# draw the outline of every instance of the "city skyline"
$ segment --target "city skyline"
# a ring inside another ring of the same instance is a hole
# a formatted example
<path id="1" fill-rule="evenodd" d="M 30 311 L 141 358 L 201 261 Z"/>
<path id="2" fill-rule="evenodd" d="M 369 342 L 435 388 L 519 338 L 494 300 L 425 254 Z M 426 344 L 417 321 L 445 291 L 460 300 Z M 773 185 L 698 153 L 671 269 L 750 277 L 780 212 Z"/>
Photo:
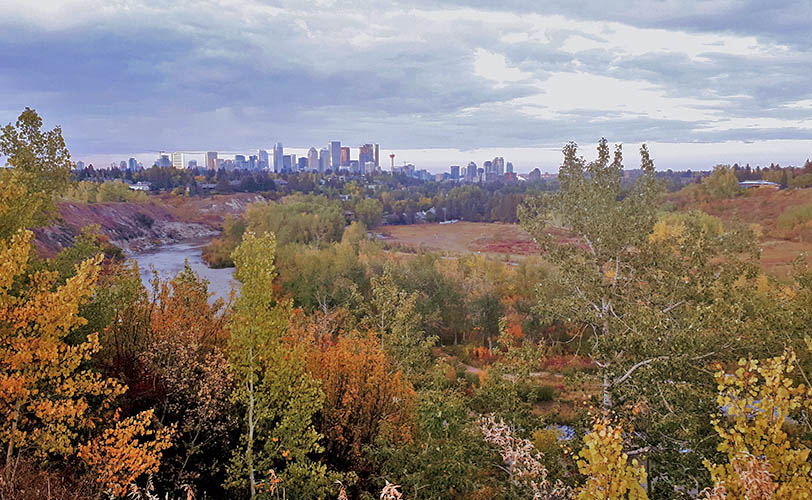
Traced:
<path id="1" fill-rule="evenodd" d="M 636 1 L 616 3 L 610 11 L 579 2 L 478 2 L 469 7 L 455 1 L 405 3 L 360 1 L 344 4 L 248 0 L 232 3 L 228 9 L 202 8 L 197 2 L 101 2 L 97 0 L 41 0 L 33 4 L 0 2 L 0 49 L 6 56 L 0 62 L 0 123 L 12 122 L 26 105 L 46 116 L 46 126 L 62 125 L 68 146 L 77 158 L 160 149 L 246 151 L 269 146 L 273 137 L 285 144 L 308 146 L 317 138 L 342 137 L 343 143 L 359 144 L 371 137 L 404 160 L 435 170 L 471 160 L 481 162 L 494 152 L 513 159 L 517 170 L 556 168 L 562 147 L 570 139 L 589 146 L 602 137 L 631 145 L 648 142 L 658 168 L 709 168 L 716 163 L 802 163 L 812 152 L 812 90 L 805 70 L 812 62 L 806 19 L 812 16 L 812 3 L 795 1 L 694 3 L 687 0 L 666 0 L 653 10 Z M 629 166 L 633 150 L 626 148 Z"/>

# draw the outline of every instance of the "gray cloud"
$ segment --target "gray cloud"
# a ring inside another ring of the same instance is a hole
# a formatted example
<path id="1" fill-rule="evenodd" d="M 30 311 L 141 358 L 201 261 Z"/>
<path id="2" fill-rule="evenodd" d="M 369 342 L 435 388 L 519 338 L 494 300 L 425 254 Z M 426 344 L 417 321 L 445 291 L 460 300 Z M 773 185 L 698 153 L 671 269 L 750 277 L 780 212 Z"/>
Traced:
<path id="1" fill-rule="evenodd" d="M 37 108 L 49 122 L 62 123 L 70 147 L 80 154 L 168 149 L 200 150 L 211 148 L 231 150 L 266 147 L 278 140 L 303 147 L 337 138 L 351 144 L 374 140 L 395 148 L 453 148 L 555 146 L 572 139 L 589 142 L 602 135 L 622 141 L 694 142 L 805 139 L 812 135 L 812 99 L 806 71 L 812 60 L 805 24 L 809 2 L 697 2 L 665 0 L 654 9 L 635 0 L 605 10 L 585 1 L 539 2 L 432 2 L 382 5 L 377 2 L 270 2 L 248 1 L 224 11 L 215 1 L 178 2 L 74 0 L 68 4 L 44 0 L 36 10 L 0 5 L 0 122 L 11 122 L 25 105 Z"/>

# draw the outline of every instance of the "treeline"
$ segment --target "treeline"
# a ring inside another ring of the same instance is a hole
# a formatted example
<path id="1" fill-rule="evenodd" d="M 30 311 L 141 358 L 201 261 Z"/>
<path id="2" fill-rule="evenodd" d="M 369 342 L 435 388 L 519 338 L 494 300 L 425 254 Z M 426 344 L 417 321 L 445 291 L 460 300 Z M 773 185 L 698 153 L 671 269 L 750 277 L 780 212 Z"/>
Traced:
<path id="1" fill-rule="evenodd" d="M 622 187 L 622 151 L 600 141 L 596 161 L 583 160 L 573 143 L 565 146 L 559 191 L 525 199 L 519 209 L 520 221 L 542 247 L 544 257 L 513 266 L 475 256 L 460 258 L 387 253 L 358 222 L 345 228 L 337 199 L 298 195 L 279 203 L 255 205 L 239 227 L 232 221 L 235 246 L 230 253 L 241 288 L 229 301 L 211 301 L 206 283 L 187 268 L 169 281 L 156 276 L 149 292 L 142 285 L 138 270 L 91 230 L 53 259 L 39 259 L 32 249 L 30 230 L 53 216 L 53 199 L 68 186 L 69 158 L 59 130 L 42 132 L 38 115 L 27 109 L 16 124 L 3 128 L 0 149 L 13 168 L 0 172 L 0 203 L 0 443 L 3 449 L 0 492 L 4 498 L 285 498 L 484 499 L 805 498 L 812 489 L 810 411 L 812 272 L 800 266 L 788 281 L 776 281 L 759 271 L 752 230 L 699 212 L 661 212 L 661 187 L 645 146 L 641 149 L 641 177 L 629 188 Z M 560 388 L 541 385 L 554 360 L 576 353 L 586 361 L 579 370 L 561 373 Z M 583 395 L 569 416 L 544 409 L 564 389 Z"/>

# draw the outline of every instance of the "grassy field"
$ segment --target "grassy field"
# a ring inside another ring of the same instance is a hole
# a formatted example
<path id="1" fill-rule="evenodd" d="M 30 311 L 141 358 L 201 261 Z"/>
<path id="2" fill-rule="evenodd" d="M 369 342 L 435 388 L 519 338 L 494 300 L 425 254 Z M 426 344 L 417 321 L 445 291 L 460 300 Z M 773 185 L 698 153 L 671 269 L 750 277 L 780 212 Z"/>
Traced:
<path id="1" fill-rule="evenodd" d="M 453 224 L 425 224 L 390 226 L 385 226 L 380 232 L 386 236 L 386 241 L 403 245 L 454 253 L 467 253 L 474 252 L 492 254 L 505 254 L 513 256 L 537 254 L 538 250 L 528 234 L 515 224 L 463 222 L 458 222 Z"/>

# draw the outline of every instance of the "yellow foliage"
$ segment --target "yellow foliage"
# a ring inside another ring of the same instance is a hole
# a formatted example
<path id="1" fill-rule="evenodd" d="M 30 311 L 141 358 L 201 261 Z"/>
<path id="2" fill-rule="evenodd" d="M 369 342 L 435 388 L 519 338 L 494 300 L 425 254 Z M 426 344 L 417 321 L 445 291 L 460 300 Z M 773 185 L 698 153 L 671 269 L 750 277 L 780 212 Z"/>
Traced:
<path id="1" fill-rule="evenodd" d="M 64 285 L 56 286 L 57 273 L 53 272 L 38 272 L 29 276 L 19 290 L 13 284 L 26 268 L 31 249 L 32 232 L 19 230 L 10 241 L 0 240 L 0 422 L 0 441 L 7 447 L 9 458 L 15 448 L 30 447 L 40 453 L 72 454 L 79 431 L 96 427 L 100 417 L 90 408 L 90 400 L 94 401 L 94 410 L 102 411 L 109 408 L 114 398 L 123 392 L 123 388 L 111 379 L 103 379 L 98 373 L 81 368 L 100 347 L 97 334 L 91 335 L 83 342 L 73 345 L 63 341 L 76 327 L 86 324 L 86 320 L 78 315 L 79 307 L 94 293 L 102 256 L 86 260 L 78 266 L 75 274 Z"/>
<path id="2" fill-rule="evenodd" d="M 157 431 L 152 430 L 153 410 L 147 410 L 117 423 L 115 427 L 107 429 L 100 436 L 86 444 L 79 446 L 79 456 L 97 476 L 97 480 L 113 497 L 120 497 L 127 493 L 128 487 L 143 475 L 155 473 L 159 469 L 162 452 L 170 446 L 174 428 L 163 428 Z"/>
<path id="3" fill-rule="evenodd" d="M 634 458 L 629 464 L 628 457 L 622 450 L 622 427 L 614 426 L 606 419 L 596 419 L 591 432 L 584 437 L 584 448 L 578 453 L 581 458 L 577 463 L 579 471 L 587 477 L 586 483 L 578 490 L 577 495 L 578 500 L 616 500 L 620 499 L 643 500 L 648 498 L 642 485 L 646 480 L 646 472 Z"/>
<path id="4" fill-rule="evenodd" d="M 734 373 L 717 372 L 716 376 L 719 392 L 717 403 L 726 410 L 729 419 L 714 421 L 714 428 L 722 439 L 718 449 L 727 454 L 729 463 L 721 465 L 706 463 L 717 491 L 723 491 L 727 500 L 766 498 L 797 499 L 809 498 L 812 491 L 812 465 L 808 462 L 810 449 L 800 443 L 790 439 L 783 428 L 791 412 L 812 410 L 812 390 L 801 385 L 795 386 L 790 376 L 796 356 L 790 351 L 781 356 L 762 361 L 741 359 Z"/>

